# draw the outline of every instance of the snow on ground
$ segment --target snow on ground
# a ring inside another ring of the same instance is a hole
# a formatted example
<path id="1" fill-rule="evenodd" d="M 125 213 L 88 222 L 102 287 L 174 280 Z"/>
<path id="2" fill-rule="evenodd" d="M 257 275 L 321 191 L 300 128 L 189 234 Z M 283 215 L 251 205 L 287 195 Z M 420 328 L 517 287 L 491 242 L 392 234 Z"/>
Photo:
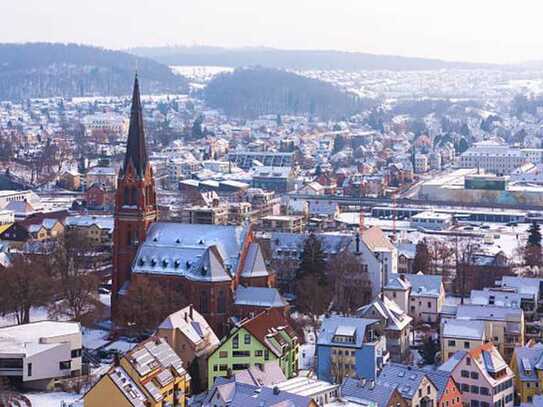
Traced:
<path id="1" fill-rule="evenodd" d="M 111 351 L 113 350 L 118 351 L 122 353 L 125 353 L 129 351 L 136 346 L 136 343 L 131 343 L 126 341 L 120 340 L 118 340 L 105 347 L 105 350 Z"/>
<path id="2" fill-rule="evenodd" d="M 301 345 L 301 351 L 299 355 L 299 359 L 298 363 L 299 365 L 299 369 L 308 370 L 313 368 L 313 363 L 315 352 L 315 335 L 311 327 L 305 327 L 304 330 L 305 343 Z"/>
<path id="3" fill-rule="evenodd" d="M 111 295 L 109 294 L 100 294 L 99 299 L 102 304 L 108 307 L 111 307 Z"/>
<path id="4" fill-rule="evenodd" d="M 25 395 L 31 402 L 33 407 L 83 407 L 82 395 L 78 394 L 61 392 L 50 392 L 48 393 L 30 393 Z M 66 404 L 61 404 L 64 402 Z"/>
<path id="5" fill-rule="evenodd" d="M 49 320 L 47 308 L 45 307 L 33 307 L 30 312 L 30 322 L 34 322 L 46 320 Z M 0 327 L 15 325 L 17 324 L 17 320 L 15 314 L 11 314 L 4 316 L 0 316 Z"/>
<path id="6" fill-rule="evenodd" d="M 96 349 L 108 343 L 109 341 L 107 338 L 110 332 L 96 329 L 83 328 L 83 346 L 88 349 Z"/>

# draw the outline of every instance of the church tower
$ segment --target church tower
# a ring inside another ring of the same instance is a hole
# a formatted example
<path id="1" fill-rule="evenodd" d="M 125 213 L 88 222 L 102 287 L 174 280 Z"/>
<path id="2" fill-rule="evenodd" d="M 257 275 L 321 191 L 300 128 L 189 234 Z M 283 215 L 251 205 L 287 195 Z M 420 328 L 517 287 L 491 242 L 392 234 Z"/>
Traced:
<path id="1" fill-rule="evenodd" d="M 119 294 L 123 287 L 131 278 L 131 266 L 139 245 L 145 238 L 147 230 L 151 224 L 157 221 L 158 215 L 153 174 L 148 158 L 145 140 L 143 118 L 138 79 L 136 74 L 134 85 L 126 153 L 123 164 L 118 176 L 115 199 L 114 222 L 113 252 L 112 291 L 112 306 L 114 307 Z"/>

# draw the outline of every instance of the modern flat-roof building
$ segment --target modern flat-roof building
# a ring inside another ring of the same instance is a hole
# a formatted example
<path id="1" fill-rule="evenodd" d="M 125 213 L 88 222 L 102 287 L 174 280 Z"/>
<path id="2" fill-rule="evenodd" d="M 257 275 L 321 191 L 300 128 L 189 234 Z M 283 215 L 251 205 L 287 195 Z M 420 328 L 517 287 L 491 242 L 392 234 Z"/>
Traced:
<path id="1" fill-rule="evenodd" d="M 41 321 L 22 325 L 0 328 L 0 376 L 14 378 L 20 380 L 23 386 L 38 389 L 46 389 L 57 379 L 80 375 L 82 363 L 81 359 L 82 337 L 80 324 L 75 322 Z"/>

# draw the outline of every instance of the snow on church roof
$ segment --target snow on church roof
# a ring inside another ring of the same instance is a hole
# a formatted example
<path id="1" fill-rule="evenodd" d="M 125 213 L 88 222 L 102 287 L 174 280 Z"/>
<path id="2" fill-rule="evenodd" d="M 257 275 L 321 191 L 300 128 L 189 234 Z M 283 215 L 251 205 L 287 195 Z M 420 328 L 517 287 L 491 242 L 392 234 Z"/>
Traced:
<path id="1" fill-rule="evenodd" d="M 134 273 L 162 274 L 183 276 L 191 280 L 206 281 L 229 281 L 237 268 L 242 245 L 248 231 L 247 227 L 232 226 L 168 223 L 154 223 L 150 229 L 144 242 L 139 249 L 132 267 Z"/>

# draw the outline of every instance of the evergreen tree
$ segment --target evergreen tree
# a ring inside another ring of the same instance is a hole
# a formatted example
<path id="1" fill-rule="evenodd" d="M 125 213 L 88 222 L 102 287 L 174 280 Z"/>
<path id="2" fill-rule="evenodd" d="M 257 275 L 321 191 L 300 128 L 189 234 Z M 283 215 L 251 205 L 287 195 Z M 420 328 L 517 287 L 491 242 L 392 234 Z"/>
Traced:
<path id="1" fill-rule="evenodd" d="M 540 225 L 535 222 L 533 222 L 529 230 L 529 235 L 528 239 L 527 244 L 524 251 L 524 257 L 525 263 L 529 266 L 537 266 L 541 265 L 542 261 L 542 249 L 541 242 L 542 238 L 541 234 Z"/>
<path id="2" fill-rule="evenodd" d="M 311 275 L 324 281 L 325 277 L 325 268 L 326 266 L 325 257 L 320 239 L 318 239 L 316 235 L 311 233 L 304 243 L 304 249 L 302 254 L 302 258 L 300 266 L 300 276 Z"/>
<path id="3" fill-rule="evenodd" d="M 530 227 L 529 231 L 528 244 L 531 245 L 541 246 L 541 242 L 542 238 L 539 224 L 535 222 L 533 222 Z"/>
<path id="4" fill-rule="evenodd" d="M 422 347 L 420 351 L 420 354 L 425 364 L 436 364 L 436 354 L 440 351 L 440 347 L 438 341 L 434 339 L 430 336 L 427 336 L 423 341 Z"/>
<path id="5" fill-rule="evenodd" d="M 429 273 L 431 269 L 431 260 L 428 245 L 424 238 L 417 243 L 416 248 L 415 257 L 413 263 L 413 272 L 416 273 L 421 272 L 425 274 Z"/>
<path id="6" fill-rule="evenodd" d="M 204 134 L 203 127 L 203 122 L 204 118 L 203 115 L 199 115 L 194 122 L 191 131 L 191 137 L 194 139 L 198 139 L 202 138 Z"/>
<path id="7" fill-rule="evenodd" d="M 206 389 L 202 389 L 202 382 L 200 374 L 199 364 L 197 358 L 194 358 L 190 364 L 189 367 L 189 372 L 191 379 L 191 390 L 193 394 L 198 394 L 205 390 Z"/>

